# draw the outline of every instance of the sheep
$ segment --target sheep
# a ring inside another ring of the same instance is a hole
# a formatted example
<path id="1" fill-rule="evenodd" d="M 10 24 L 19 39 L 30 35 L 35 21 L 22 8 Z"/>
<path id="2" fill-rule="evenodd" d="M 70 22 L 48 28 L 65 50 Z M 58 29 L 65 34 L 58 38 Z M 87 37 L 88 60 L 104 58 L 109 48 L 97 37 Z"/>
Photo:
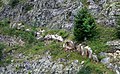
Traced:
<path id="1" fill-rule="evenodd" d="M 84 47 L 84 48 L 86 52 L 85 51 L 86 57 L 87 55 L 90 59 L 92 56 L 92 51 L 90 47 L 88 46 Z"/>
<path id="2" fill-rule="evenodd" d="M 66 50 L 74 50 L 75 49 L 74 44 L 72 41 L 66 41 L 63 45 L 63 46 L 66 52 Z"/>

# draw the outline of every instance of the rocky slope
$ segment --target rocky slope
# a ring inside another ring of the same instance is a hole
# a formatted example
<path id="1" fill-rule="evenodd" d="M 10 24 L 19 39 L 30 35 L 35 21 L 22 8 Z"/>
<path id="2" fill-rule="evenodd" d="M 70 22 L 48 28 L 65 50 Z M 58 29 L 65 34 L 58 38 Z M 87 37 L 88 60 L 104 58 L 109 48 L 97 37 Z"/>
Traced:
<path id="1" fill-rule="evenodd" d="M 87 6 L 91 13 L 92 14 L 96 17 L 97 22 L 103 24 L 113 26 L 115 25 L 115 20 L 116 16 L 120 14 L 120 1 L 118 0 L 101 0 L 97 1 L 89 0 L 79 2 L 81 1 L 79 0 L 25 0 L 25 2 L 21 2 L 21 3 L 15 5 L 14 8 L 10 6 L 9 2 L 6 2 L 4 1 L 5 4 L 4 5 L 0 12 L 0 19 L 8 18 L 12 21 L 10 22 L 24 22 L 28 24 L 39 26 L 43 26 L 51 28 L 64 28 L 71 29 L 73 25 L 74 15 L 76 15 L 77 10 L 83 6 Z"/>
<path id="2" fill-rule="evenodd" d="M 61 59 L 63 58 L 56 60 L 58 61 L 53 61 L 52 57 L 49 55 L 51 53 L 47 52 L 46 52 L 44 56 L 38 55 L 31 56 L 31 57 L 35 57 L 34 60 L 31 60 L 27 58 L 29 57 L 22 54 L 22 53 L 18 55 L 16 55 L 16 60 L 17 60 L 21 61 L 20 60 L 24 59 L 25 60 L 21 62 L 17 62 L 17 61 L 16 62 L 13 60 L 11 60 L 12 63 L 4 67 L 0 67 L 0 74 L 77 74 L 77 73 L 79 70 L 83 65 L 81 62 L 81 64 L 77 61 L 79 60 L 75 60 L 71 61 L 66 59 Z M 14 54 L 13 55 L 14 57 Z"/>
<path id="3" fill-rule="evenodd" d="M 14 5 L 12 6 L 10 3 L 11 0 L 7 1 L 8 0 L 0 0 L 3 4 L 0 8 L 0 20 L 4 19 L 6 18 L 10 20 L 10 28 L 14 28 L 15 26 L 16 31 L 20 31 L 20 28 L 15 25 L 16 21 L 18 23 L 23 23 L 23 22 L 30 25 L 37 26 L 47 27 L 57 29 L 61 29 L 63 28 L 71 30 L 71 28 L 73 28 L 74 23 L 73 25 L 74 16 L 76 15 L 77 11 L 78 10 L 84 6 L 87 6 L 90 11 L 90 12 L 96 19 L 97 23 L 104 25 L 111 26 L 115 26 L 116 24 L 115 22 L 117 17 L 120 15 L 120 1 L 118 0 L 101 0 L 97 1 L 89 0 L 46 0 L 22 0 Z M 45 55 L 37 55 L 31 56 L 33 55 L 27 56 L 26 56 L 21 53 L 17 54 L 11 53 L 7 53 L 14 58 L 10 59 L 11 64 L 10 64 L 4 66 L 0 66 L 0 73 L 3 74 L 28 74 L 32 73 L 33 74 L 58 74 L 77 74 L 78 71 L 83 67 L 84 61 L 81 62 L 77 60 L 73 60 L 73 61 L 61 58 L 57 60 L 54 61 L 51 56 L 50 53 L 45 53 Z M 116 49 L 114 53 L 102 53 L 100 56 L 102 57 L 100 61 L 98 62 L 101 62 L 114 71 L 118 74 L 120 73 L 120 66 L 119 68 L 120 62 L 119 63 L 120 57 L 120 51 L 116 51 Z M 16 37 L 5 36 L 0 34 L 0 41 L 5 43 L 9 45 L 10 46 L 16 46 L 13 44 L 16 44 L 22 46 L 24 45 L 24 42 L 20 39 Z M 28 32 L 22 34 L 29 34 L 30 30 L 28 27 L 26 29 L 21 32 Z M 38 40 L 40 40 L 41 39 L 39 31 L 37 32 L 35 32 Z M 30 58 L 30 57 L 34 58 L 34 60 L 28 59 L 28 57 Z M 57 49 L 57 52 L 55 50 L 55 53 L 60 52 Z M 61 40 L 56 40 L 59 41 L 63 41 L 63 39 Z M 37 50 L 37 47 L 34 49 Z M 49 47 L 46 49 L 49 50 Z M 13 51 L 17 51 L 15 50 L 10 50 Z M 47 47 L 47 45 L 43 48 Z M 52 40 L 52 38 L 49 39 Z M 45 45 L 45 44 L 46 43 L 42 44 Z M 29 48 L 32 49 L 32 48 L 33 47 Z M 42 49 L 41 46 L 40 49 Z M 106 54 L 105 55 L 105 56 L 102 55 Z"/>

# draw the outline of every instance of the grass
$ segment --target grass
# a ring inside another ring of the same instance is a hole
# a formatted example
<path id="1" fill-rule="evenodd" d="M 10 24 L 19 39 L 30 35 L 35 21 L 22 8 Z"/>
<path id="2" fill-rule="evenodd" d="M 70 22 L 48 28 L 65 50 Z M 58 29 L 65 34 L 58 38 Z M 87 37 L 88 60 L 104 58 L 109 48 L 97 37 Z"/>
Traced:
<path id="1" fill-rule="evenodd" d="M 100 63 L 92 62 L 89 60 L 88 59 L 85 63 L 85 65 L 79 70 L 78 74 L 115 74 L 113 71 L 106 68 L 105 65 L 104 65 Z"/>
<path id="2" fill-rule="evenodd" d="M 3 21 L 5 22 L 0 23 L 0 34 L 14 36 L 14 35 L 19 36 L 25 40 L 25 42 L 28 42 L 24 45 L 26 46 L 19 46 L 11 47 L 7 47 L 5 53 L 9 53 L 11 50 L 15 50 L 15 53 L 13 54 L 18 54 L 22 53 L 27 56 L 29 56 L 30 59 L 35 59 L 35 57 L 30 57 L 36 55 L 42 55 L 40 56 L 44 55 L 45 52 L 49 50 L 51 54 L 51 55 L 53 58 L 53 60 L 58 60 L 56 59 L 62 58 L 70 60 L 76 60 L 76 59 L 80 61 L 78 62 L 85 61 L 85 66 L 81 69 L 80 70 L 78 74 L 87 74 L 85 73 L 94 74 L 105 74 L 103 73 L 110 74 L 115 74 L 110 70 L 108 69 L 103 65 L 99 63 L 96 63 L 89 59 L 84 56 L 85 57 L 81 56 L 80 55 L 78 52 L 69 52 L 71 51 L 65 52 L 62 46 L 63 44 L 63 42 L 58 42 L 53 40 L 51 41 L 47 41 L 50 43 L 46 43 L 46 41 L 41 41 L 43 40 L 37 41 L 36 41 L 34 36 L 33 33 L 32 35 L 33 31 L 39 30 L 39 28 L 32 28 L 29 26 L 24 27 L 26 28 L 30 28 L 32 29 L 32 33 L 30 31 L 30 33 L 19 30 L 14 29 L 10 29 L 9 26 L 9 22 Z M 89 41 L 87 41 L 87 44 L 92 48 L 95 53 L 98 53 L 102 51 L 106 51 L 110 48 L 109 47 L 105 45 L 107 41 L 111 40 L 116 39 L 116 34 L 115 36 L 116 31 L 115 28 L 107 27 L 99 25 L 97 26 L 98 34 L 97 36 L 96 34 L 96 38 L 92 39 Z M 44 27 L 45 31 L 45 32 L 44 36 L 48 34 L 56 34 L 61 35 L 65 37 L 65 39 L 68 38 L 66 39 L 74 40 L 74 38 L 73 34 L 64 30 L 56 30 L 52 29 L 52 30 L 45 28 Z M 10 57 L 6 57 L 5 61 L 7 62 L 5 63 L 10 63 L 11 57 L 12 59 L 15 57 L 8 56 Z M 16 61 L 18 60 L 16 59 L 15 59 Z M 30 39 L 30 43 L 29 41 Z M 20 61 L 22 61 L 21 59 Z"/>
<path id="3" fill-rule="evenodd" d="M 110 49 L 106 44 L 107 41 L 111 41 L 112 40 L 117 39 L 116 33 L 116 29 L 113 27 L 108 27 L 101 25 L 97 25 L 97 29 L 98 33 L 96 36 L 97 37 L 88 41 L 87 40 L 87 44 L 93 49 L 93 52 L 98 53 L 104 51 L 108 51 Z"/>
<path id="4" fill-rule="evenodd" d="M 29 27 L 31 26 L 26 26 L 25 24 L 25 28 L 23 29 L 25 29 L 29 28 L 32 30 L 29 32 L 27 32 L 23 30 L 18 30 L 14 28 L 10 28 L 9 25 L 10 24 L 6 21 L 2 21 L 1 23 L 0 21 L 0 34 L 4 35 L 13 36 L 19 37 L 23 40 L 28 43 L 35 43 L 36 41 L 35 35 L 34 32 L 35 31 L 34 28 L 31 28 Z"/>

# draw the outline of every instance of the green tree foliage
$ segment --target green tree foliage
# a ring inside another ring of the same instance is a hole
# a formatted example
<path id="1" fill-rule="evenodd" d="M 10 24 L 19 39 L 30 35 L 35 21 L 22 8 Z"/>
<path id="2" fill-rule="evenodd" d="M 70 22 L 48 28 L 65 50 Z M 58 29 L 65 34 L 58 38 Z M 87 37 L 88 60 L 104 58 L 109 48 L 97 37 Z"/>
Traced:
<path id="1" fill-rule="evenodd" d="M 96 27 L 95 20 L 88 11 L 88 9 L 87 8 L 83 8 L 78 11 L 76 17 L 75 15 L 74 24 L 74 33 L 73 31 L 76 40 L 79 41 L 83 41 L 83 40 L 92 38 L 95 34 L 96 32 Z"/>

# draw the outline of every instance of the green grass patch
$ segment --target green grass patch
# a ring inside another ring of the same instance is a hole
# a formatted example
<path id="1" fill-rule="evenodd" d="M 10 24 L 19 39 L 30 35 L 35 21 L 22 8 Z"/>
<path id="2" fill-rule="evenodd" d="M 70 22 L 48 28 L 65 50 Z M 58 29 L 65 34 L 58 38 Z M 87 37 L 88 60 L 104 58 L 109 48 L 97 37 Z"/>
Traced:
<path id="1" fill-rule="evenodd" d="M 116 33 L 116 29 L 113 27 L 109 27 L 101 25 L 97 25 L 97 28 L 98 34 L 96 34 L 96 37 L 88 41 L 87 40 L 87 44 L 93 49 L 93 52 L 98 53 L 104 51 L 106 51 L 110 49 L 106 44 L 107 41 L 111 41 L 112 40 L 117 39 Z"/>
<path id="2" fill-rule="evenodd" d="M 110 70 L 108 69 L 103 65 L 99 63 L 96 63 L 84 56 L 85 57 L 81 56 L 78 52 L 69 52 L 71 51 L 65 52 L 64 50 L 62 46 L 63 46 L 63 42 L 59 42 L 52 40 L 47 42 L 49 43 L 46 43 L 46 41 L 38 40 L 36 40 L 34 34 L 33 34 L 35 30 L 39 31 L 40 28 L 37 28 L 30 26 L 25 25 L 25 28 L 29 28 L 33 31 L 29 32 L 26 32 L 22 30 L 18 30 L 9 28 L 9 21 L 7 22 L 3 21 L 1 22 L 0 23 L 0 34 L 13 36 L 16 35 L 17 37 L 21 37 L 26 42 L 25 46 L 21 46 L 9 47 L 6 48 L 6 53 L 8 53 L 12 50 L 15 50 L 15 53 L 13 54 L 18 54 L 22 53 L 30 58 L 30 56 L 31 55 L 44 55 L 45 52 L 49 50 L 51 54 L 51 55 L 53 58 L 53 60 L 58 60 L 56 59 L 62 58 L 70 60 L 76 60 L 76 59 L 80 61 L 78 62 L 85 61 L 85 66 L 81 69 L 80 70 L 78 74 L 106 74 L 104 73 L 109 74 L 115 74 Z M 116 36 L 116 32 L 115 28 L 102 26 L 101 25 L 97 25 L 97 29 L 98 33 L 95 38 L 88 41 L 87 40 L 87 44 L 93 49 L 93 52 L 98 53 L 100 52 L 109 50 L 109 47 L 105 45 L 107 41 L 113 40 L 118 38 Z M 45 29 L 45 33 L 44 36 L 48 34 L 57 34 L 63 36 L 66 40 L 66 38 L 72 40 L 74 40 L 74 35 L 70 32 L 65 31 L 67 30 L 58 30 L 54 29 L 50 30 L 52 29 L 42 28 Z M 5 61 L 6 63 L 10 63 L 11 57 L 13 60 L 13 57 L 9 56 L 7 57 L 6 57 Z M 32 57 L 31 59 L 33 59 L 36 57 Z M 17 60 L 16 58 L 15 60 Z"/>
<path id="3" fill-rule="evenodd" d="M 91 62 L 89 59 L 88 61 L 86 61 L 84 66 L 79 70 L 78 74 L 116 74 L 111 70 L 107 69 L 106 66 L 100 63 Z"/>

